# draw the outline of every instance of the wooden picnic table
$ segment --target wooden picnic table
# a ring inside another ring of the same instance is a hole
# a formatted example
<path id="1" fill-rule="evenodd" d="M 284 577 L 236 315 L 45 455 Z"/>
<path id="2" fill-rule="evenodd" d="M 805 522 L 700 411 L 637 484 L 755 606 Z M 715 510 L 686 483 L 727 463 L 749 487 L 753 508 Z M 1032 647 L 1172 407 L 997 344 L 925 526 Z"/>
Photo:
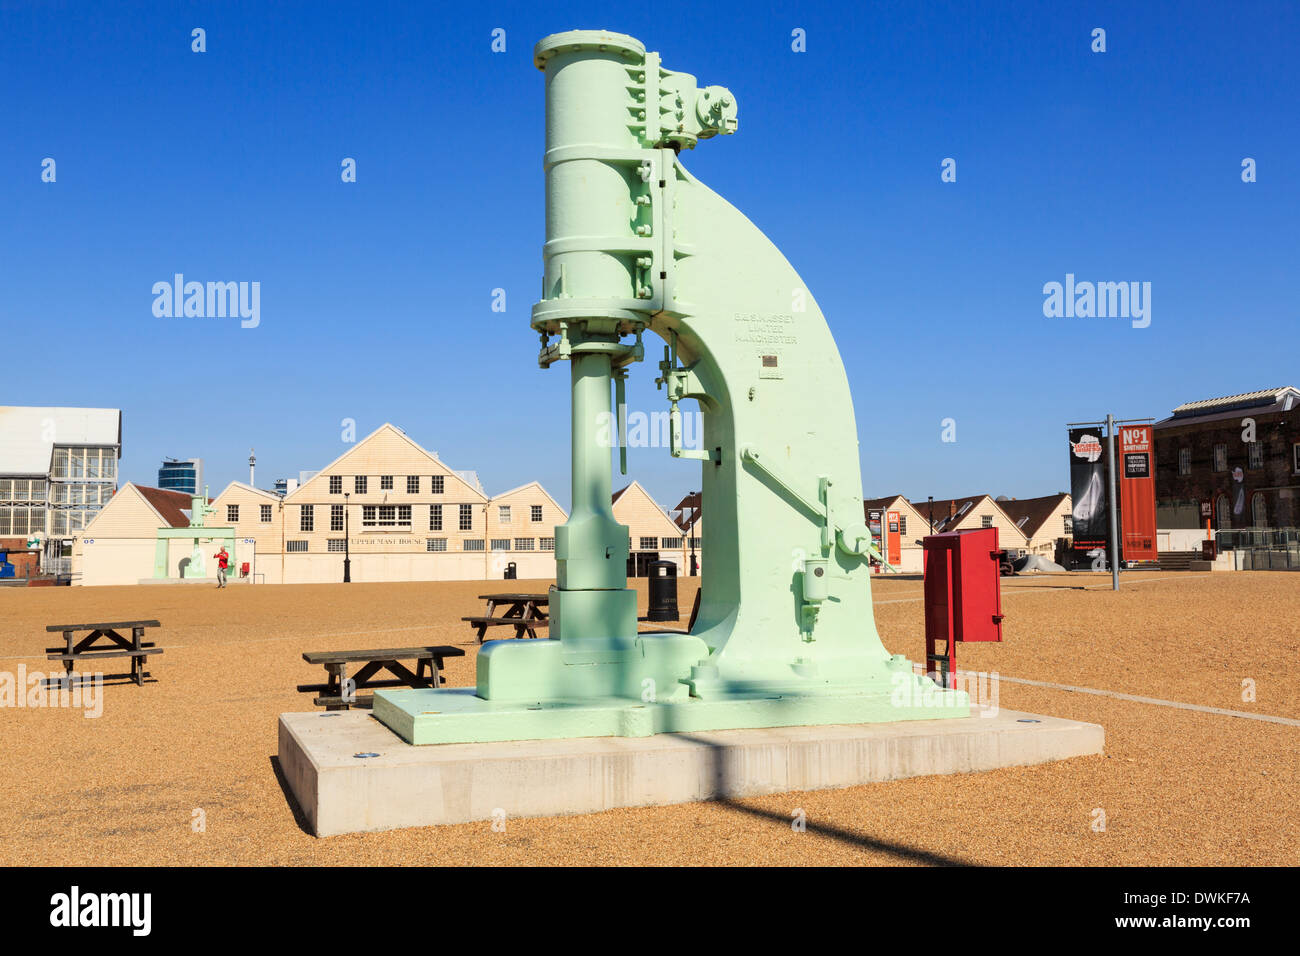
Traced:
<path id="1" fill-rule="evenodd" d="M 131 657 L 131 679 L 141 687 L 145 677 L 150 676 L 144 669 L 145 657 L 164 652 L 154 644 L 143 640 L 145 629 L 162 626 L 158 620 L 128 621 L 48 625 L 46 632 L 62 632 L 66 641 L 63 648 L 47 648 L 47 659 L 63 661 L 65 669 L 64 681 L 70 685 L 76 660 L 93 661 L 109 658 Z M 118 632 L 131 628 L 131 639 Z M 77 634 L 85 634 L 78 640 Z"/>
<path id="2" fill-rule="evenodd" d="M 313 704 L 331 710 L 348 710 L 351 706 L 368 707 L 373 703 L 373 695 L 356 696 L 357 689 L 400 686 L 437 688 L 446 680 L 440 675 L 445 657 L 464 656 L 464 649 L 452 646 L 423 646 L 417 647 L 338 651 L 306 652 L 302 656 L 306 663 L 324 665 L 328 675 L 326 684 L 298 685 L 299 692 L 323 691 L 325 695 L 314 697 Z M 418 669 L 413 673 L 400 660 L 416 660 Z M 377 680 L 372 678 L 382 670 L 387 670 L 394 677 Z M 349 680 L 347 672 L 350 664 L 363 664 Z"/>
<path id="3" fill-rule="evenodd" d="M 476 630 L 479 643 L 484 641 L 487 628 L 497 626 L 514 626 L 516 638 L 522 638 L 526 632 L 530 638 L 537 638 L 536 627 L 548 625 L 549 593 L 539 594 L 507 592 L 479 595 L 480 600 L 488 602 L 485 616 L 462 617 L 463 621 L 469 622 Z M 497 615 L 496 610 L 503 605 L 509 605 L 503 614 Z"/>

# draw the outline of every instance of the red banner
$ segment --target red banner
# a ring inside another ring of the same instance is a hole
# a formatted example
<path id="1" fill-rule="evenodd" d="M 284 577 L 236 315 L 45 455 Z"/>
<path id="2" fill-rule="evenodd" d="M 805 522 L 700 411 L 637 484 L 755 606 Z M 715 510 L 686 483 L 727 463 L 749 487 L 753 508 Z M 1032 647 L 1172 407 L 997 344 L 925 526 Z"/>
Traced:
<path id="1" fill-rule="evenodd" d="M 890 510 L 887 514 L 887 547 L 888 563 L 897 568 L 901 563 L 900 512 Z"/>
<path id="2" fill-rule="evenodd" d="M 1153 430 L 1150 425 L 1120 426 L 1118 432 L 1121 536 L 1123 561 L 1157 561 L 1155 500 L 1154 491 L 1154 461 Z"/>

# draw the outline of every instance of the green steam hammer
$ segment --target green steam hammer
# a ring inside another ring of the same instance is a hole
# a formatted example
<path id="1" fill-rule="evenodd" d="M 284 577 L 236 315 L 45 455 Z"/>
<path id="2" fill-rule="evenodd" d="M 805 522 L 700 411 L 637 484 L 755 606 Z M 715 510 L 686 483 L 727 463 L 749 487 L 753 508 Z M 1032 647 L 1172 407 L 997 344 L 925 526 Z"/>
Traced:
<path id="1" fill-rule="evenodd" d="M 633 37 L 601 31 L 575 31 L 547 36 L 534 49 L 546 83 L 546 234 L 542 299 L 533 309 L 532 326 L 542 335 L 541 366 L 568 359 L 572 378 L 572 510 L 556 534 L 557 588 L 551 592 L 550 640 L 488 642 L 478 656 L 477 688 L 377 692 L 374 715 L 412 743 L 505 740 L 964 717 L 970 713 L 967 694 L 941 689 L 884 649 L 874 625 L 868 555 L 878 555 L 864 522 L 857 434 L 847 376 L 825 319 L 797 273 L 758 227 L 684 168 L 677 153 L 737 128 L 737 98 L 723 86 L 699 87 L 691 74 L 669 71 Z M 646 329 L 667 343 L 658 381 L 669 399 L 673 456 L 702 459 L 700 487 L 708 504 L 709 557 L 698 617 L 692 633 L 637 634 L 636 593 L 627 587 L 628 530 L 612 514 L 611 385 L 621 394 L 627 367 L 643 358 Z M 681 448 L 679 402 L 696 400 L 703 418 L 703 450 Z"/>

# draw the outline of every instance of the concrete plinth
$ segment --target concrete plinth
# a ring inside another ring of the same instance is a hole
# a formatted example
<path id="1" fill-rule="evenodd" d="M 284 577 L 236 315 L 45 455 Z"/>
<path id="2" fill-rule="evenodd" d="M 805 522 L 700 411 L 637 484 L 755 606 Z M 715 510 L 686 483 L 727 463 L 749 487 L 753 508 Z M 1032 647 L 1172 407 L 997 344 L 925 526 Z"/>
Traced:
<path id="1" fill-rule="evenodd" d="M 279 761 L 289 786 L 317 836 L 486 820 L 503 813 L 510 818 L 584 813 L 622 807 L 648 806 L 784 792 L 839 788 L 912 776 L 973 772 L 1102 753 L 1105 733 L 1100 725 L 1004 710 L 959 719 L 661 734 L 648 737 L 606 737 L 414 746 L 406 743 L 365 711 L 282 714 L 279 723 Z"/>

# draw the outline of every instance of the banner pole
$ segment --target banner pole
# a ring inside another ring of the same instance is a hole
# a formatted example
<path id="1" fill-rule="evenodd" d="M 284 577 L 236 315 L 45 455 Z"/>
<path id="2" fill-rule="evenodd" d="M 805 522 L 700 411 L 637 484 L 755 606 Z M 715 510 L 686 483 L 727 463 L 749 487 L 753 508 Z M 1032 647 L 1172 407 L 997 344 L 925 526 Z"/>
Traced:
<path id="1" fill-rule="evenodd" d="M 1110 538 L 1110 558 L 1112 570 L 1112 591 L 1119 591 L 1119 544 L 1117 522 L 1115 428 L 1115 420 L 1109 412 L 1106 419 L 1108 450 L 1108 482 L 1109 488 L 1108 503 Z"/>

